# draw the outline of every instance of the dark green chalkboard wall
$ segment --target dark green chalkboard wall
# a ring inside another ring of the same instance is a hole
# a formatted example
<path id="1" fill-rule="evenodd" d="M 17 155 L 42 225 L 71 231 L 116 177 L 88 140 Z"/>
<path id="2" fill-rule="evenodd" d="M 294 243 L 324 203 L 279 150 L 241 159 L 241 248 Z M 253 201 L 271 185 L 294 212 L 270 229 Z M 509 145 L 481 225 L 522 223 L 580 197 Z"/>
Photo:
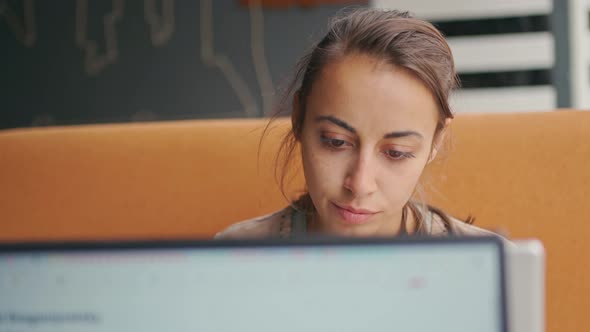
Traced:
<path id="1" fill-rule="evenodd" d="M 251 14 L 248 8 L 240 6 L 238 0 L 211 0 L 211 16 L 201 11 L 203 3 L 199 1 L 183 0 L 170 1 L 174 9 L 174 30 L 162 46 L 154 46 L 145 12 L 146 1 L 135 0 L 95 1 L 91 0 L 27 1 L 0 1 L 0 128 L 90 123 L 258 116 L 262 115 L 263 105 L 260 86 L 251 54 Z M 263 9 L 265 53 L 270 76 L 275 87 L 281 85 L 289 76 L 296 60 L 325 29 L 327 18 L 339 10 L 340 6 L 323 6 L 315 8 Z M 203 17 L 210 19 L 213 36 L 213 47 L 217 54 L 224 54 L 246 86 L 256 113 L 247 113 L 243 103 L 220 68 L 203 63 L 201 55 Z M 106 52 L 104 22 L 110 19 L 114 28 L 118 55 L 115 62 L 96 72 L 88 72 L 85 66 L 86 49 L 76 40 L 81 27 L 86 26 L 86 42 L 96 40 L 98 55 Z M 27 5 L 33 3 L 32 20 L 35 26 L 36 37 L 32 46 L 27 46 L 15 27 L 22 26 L 27 33 L 25 14 Z M 165 0 L 153 0 L 160 18 Z M 87 2 L 87 15 L 81 15 L 80 6 Z M 115 17 L 117 5 L 122 7 L 121 15 Z M 86 19 L 86 25 L 81 25 L 81 19 Z"/>

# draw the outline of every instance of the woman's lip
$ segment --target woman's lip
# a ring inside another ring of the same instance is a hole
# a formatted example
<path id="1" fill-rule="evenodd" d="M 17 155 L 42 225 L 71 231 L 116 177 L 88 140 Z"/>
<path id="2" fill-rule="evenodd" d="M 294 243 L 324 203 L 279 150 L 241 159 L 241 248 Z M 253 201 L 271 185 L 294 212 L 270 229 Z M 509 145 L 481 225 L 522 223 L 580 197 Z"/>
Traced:
<path id="1" fill-rule="evenodd" d="M 361 209 L 355 209 L 348 207 L 344 207 L 334 203 L 332 203 L 336 209 L 340 217 L 345 224 L 349 224 L 354 225 L 362 224 L 370 221 L 371 217 L 377 213 L 372 211 Z"/>
<path id="2" fill-rule="evenodd" d="M 369 210 L 363 209 L 356 209 L 352 207 L 344 205 L 333 203 L 337 207 L 341 209 L 343 209 L 355 214 L 372 214 L 370 215 L 377 213 L 377 212 Z"/>

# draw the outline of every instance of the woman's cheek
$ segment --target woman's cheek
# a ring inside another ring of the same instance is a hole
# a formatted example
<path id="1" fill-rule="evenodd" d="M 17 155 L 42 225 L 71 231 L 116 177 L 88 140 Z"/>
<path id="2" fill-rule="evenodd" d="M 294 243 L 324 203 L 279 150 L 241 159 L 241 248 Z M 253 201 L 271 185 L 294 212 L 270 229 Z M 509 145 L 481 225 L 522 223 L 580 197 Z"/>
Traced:
<path id="1" fill-rule="evenodd" d="M 308 155 L 308 159 L 306 163 L 306 175 L 308 186 L 312 186 L 316 188 L 323 188 L 322 190 L 330 190 L 337 189 L 332 187 L 338 184 L 338 179 L 343 171 L 344 162 L 337 152 L 336 154 L 331 151 L 320 151 Z"/>

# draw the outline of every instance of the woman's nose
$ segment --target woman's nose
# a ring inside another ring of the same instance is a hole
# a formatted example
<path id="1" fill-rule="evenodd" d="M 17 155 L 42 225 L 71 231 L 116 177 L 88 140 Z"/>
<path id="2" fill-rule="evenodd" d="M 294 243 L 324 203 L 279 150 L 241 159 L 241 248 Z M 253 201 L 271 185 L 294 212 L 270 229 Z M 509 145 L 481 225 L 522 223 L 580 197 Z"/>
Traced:
<path id="1" fill-rule="evenodd" d="M 354 195 L 360 197 L 369 195 L 377 190 L 376 173 L 374 162 L 371 158 L 371 156 L 359 154 L 356 159 L 351 164 L 344 180 L 344 187 Z"/>

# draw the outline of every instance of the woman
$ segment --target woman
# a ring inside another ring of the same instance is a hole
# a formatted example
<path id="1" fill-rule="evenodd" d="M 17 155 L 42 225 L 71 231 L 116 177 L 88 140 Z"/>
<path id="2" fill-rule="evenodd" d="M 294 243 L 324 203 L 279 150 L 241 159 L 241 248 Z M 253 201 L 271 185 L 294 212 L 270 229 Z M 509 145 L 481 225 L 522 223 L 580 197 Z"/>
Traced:
<path id="1" fill-rule="evenodd" d="M 293 95 L 291 114 L 292 130 L 283 142 L 282 151 L 287 152 L 287 160 L 300 150 L 307 192 L 290 206 L 273 214 L 235 224 L 217 234 L 215 238 L 294 237 L 313 233 L 348 237 L 393 236 L 409 234 L 428 235 L 488 235 L 492 233 L 471 225 L 470 221 L 460 221 L 425 203 L 412 200 L 424 169 L 436 156 L 443 143 L 447 129 L 453 118 L 448 99 L 457 82 L 451 50 L 440 32 L 429 23 L 411 17 L 408 13 L 388 10 L 360 9 L 336 17 L 330 24 L 328 34 L 300 61 L 296 77 L 291 86 L 297 88 Z"/>

